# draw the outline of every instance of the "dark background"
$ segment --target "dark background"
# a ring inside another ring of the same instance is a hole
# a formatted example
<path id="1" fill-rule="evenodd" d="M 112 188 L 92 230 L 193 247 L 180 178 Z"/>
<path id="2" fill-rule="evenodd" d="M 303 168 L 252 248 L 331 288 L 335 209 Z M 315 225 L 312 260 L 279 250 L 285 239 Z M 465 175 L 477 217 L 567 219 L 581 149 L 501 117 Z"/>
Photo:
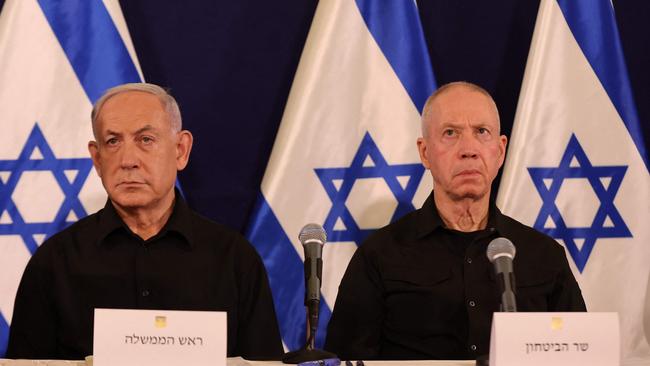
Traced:
<path id="1" fill-rule="evenodd" d="M 257 195 L 292 81 L 317 3 L 313 0 L 284 0 L 280 1 L 246 0 L 222 1 L 210 0 L 169 1 L 153 0 L 122 0 L 121 4 L 146 81 L 171 88 L 181 107 L 185 127 L 195 135 L 195 145 L 188 168 L 179 175 L 189 204 L 201 213 L 239 230 L 243 230 Z M 484 87 L 494 96 L 500 110 L 503 130 L 506 135 L 510 133 L 539 3 L 534 0 L 419 0 L 418 4 L 434 72 L 439 85 L 456 80 L 471 81 Z M 625 55 L 646 144 L 650 143 L 650 0 L 615 0 L 614 4 Z"/>

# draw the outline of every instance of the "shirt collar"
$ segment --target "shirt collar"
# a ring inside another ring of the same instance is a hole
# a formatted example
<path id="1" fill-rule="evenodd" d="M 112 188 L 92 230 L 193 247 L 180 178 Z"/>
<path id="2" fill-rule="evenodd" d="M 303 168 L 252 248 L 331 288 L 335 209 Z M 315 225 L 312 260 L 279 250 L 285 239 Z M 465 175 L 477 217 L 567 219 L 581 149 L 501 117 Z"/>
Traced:
<path id="1" fill-rule="evenodd" d="M 173 210 L 168 220 L 159 233 L 152 237 L 149 241 L 163 236 L 170 232 L 180 234 L 190 248 L 194 248 L 194 237 L 192 232 L 191 217 L 191 210 L 181 195 L 179 191 L 175 189 L 175 198 Z M 107 199 L 105 206 L 100 212 L 98 220 L 97 243 L 102 244 L 109 235 L 118 230 L 124 230 L 125 232 L 135 236 L 119 215 L 110 199 Z"/>
<path id="2" fill-rule="evenodd" d="M 422 207 L 418 212 L 417 238 L 421 238 L 431 233 L 439 228 L 444 228 L 444 223 L 439 215 L 433 199 L 433 190 L 425 201 Z"/>
<path id="3" fill-rule="evenodd" d="M 418 212 L 417 238 L 421 238 L 431 233 L 439 228 L 445 228 L 445 224 L 439 214 L 433 198 L 433 190 L 425 201 L 422 207 Z M 491 198 L 490 201 L 488 211 L 488 221 L 485 229 L 497 233 L 503 232 L 504 226 L 503 215 L 497 207 L 493 200 Z"/>

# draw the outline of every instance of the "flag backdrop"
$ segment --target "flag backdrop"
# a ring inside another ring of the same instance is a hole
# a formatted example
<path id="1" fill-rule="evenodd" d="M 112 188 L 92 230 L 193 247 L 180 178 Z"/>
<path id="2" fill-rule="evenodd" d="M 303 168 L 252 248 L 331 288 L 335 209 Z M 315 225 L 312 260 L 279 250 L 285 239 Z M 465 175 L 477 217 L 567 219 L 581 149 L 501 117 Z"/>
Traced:
<path id="1" fill-rule="evenodd" d="M 90 115 L 92 104 L 106 89 L 121 83 L 141 81 L 139 69 L 118 2 L 111 0 L 7 0 L 0 16 L 0 122 L 3 128 L 0 137 L 0 359 L 5 353 L 15 294 L 25 265 L 38 246 L 50 235 L 103 206 L 106 196 L 92 165 L 86 145 L 92 138 Z"/>
<path id="2" fill-rule="evenodd" d="M 368 233 L 420 206 L 431 190 L 430 179 L 423 179 L 424 169 L 420 163 L 415 140 L 420 134 L 419 112 L 435 85 L 416 7 L 414 1 L 358 0 L 321 0 L 318 5 L 301 58 L 262 184 L 260 197 L 246 235 L 261 254 L 268 271 L 283 340 L 289 349 L 295 350 L 305 343 L 305 311 L 304 306 L 303 251 L 297 235 L 305 223 L 313 222 L 323 225 L 329 238 L 323 252 L 324 265 L 320 323 L 316 343 L 321 348 L 340 280 L 354 251 Z"/>
<path id="3" fill-rule="evenodd" d="M 648 156 L 644 146 L 620 44 L 612 6 L 609 0 L 542 0 L 540 7 L 521 92 L 497 203 L 505 213 L 550 235 L 564 245 L 574 273 L 581 287 L 589 311 L 614 311 L 620 314 L 623 364 L 650 364 L 650 349 L 644 328 L 648 313 L 645 309 L 650 269 L 650 177 L 648 171 Z"/>

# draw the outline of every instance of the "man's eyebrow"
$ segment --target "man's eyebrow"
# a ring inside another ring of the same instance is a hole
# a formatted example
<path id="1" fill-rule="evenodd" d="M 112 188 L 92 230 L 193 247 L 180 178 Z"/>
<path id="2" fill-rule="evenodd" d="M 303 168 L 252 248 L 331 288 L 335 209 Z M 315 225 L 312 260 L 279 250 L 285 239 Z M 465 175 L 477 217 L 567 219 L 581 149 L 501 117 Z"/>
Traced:
<path id="1" fill-rule="evenodd" d="M 463 126 L 463 123 L 458 122 L 454 121 L 444 121 L 446 122 L 441 122 L 440 125 L 442 127 L 459 127 Z"/>
<path id="2" fill-rule="evenodd" d="M 113 136 L 121 136 L 122 134 L 123 133 L 113 131 L 109 129 L 105 132 L 106 136 L 112 135 Z"/>
<path id="3" fill-rule="evenodd" d="M 154 131 L 158 130 L 153 126 L 151 125 L 147 125 L 139 129 L 134 132 L 135 135 L 145 132 L 150 131 Z M 106 135 L 121 136 L 124 134 L 121 132 L 117 132 L 109 129 L 106 131 Z"/>
<path id="4" fill-rule="evenodd" d="M 445 121 L 447 122 L 442 122 L 441 121 L 440 126 L 445 127 L 462 127 L 466 125 L 466 124 L 462 122 L 450 121 Z M 486 121 L 478 121 L 470 123 L 470 127 L 488 127 L 492 128 L 493 126 L 492 122 Z"/>
<path id="5" fill-rule="evenodd" d="M 156 131 L 157 129 L 151 125 L 145 125 L 145 126 L 135 131 L 135 133 L 136 135 L 144 132 L 152 131 Z"/>

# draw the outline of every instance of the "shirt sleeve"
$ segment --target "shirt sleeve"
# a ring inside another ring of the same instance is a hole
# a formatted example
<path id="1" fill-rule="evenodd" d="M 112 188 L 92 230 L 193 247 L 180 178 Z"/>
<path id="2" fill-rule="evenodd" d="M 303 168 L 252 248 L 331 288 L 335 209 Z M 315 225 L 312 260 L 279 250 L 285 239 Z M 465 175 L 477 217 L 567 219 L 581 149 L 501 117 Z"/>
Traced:
<path id="1" fill-rule="evenodd" d="M 558 275 L 553 291 L 549 300 L 549 311 L 566 312 L 576 311 L 579 312 L 583 312 L 587 311 L 585 303 L 579 286 L 571 270 L 563 248 L 558 245 L 557 247 L 559 252 L 558 259 L 560 263 L 561 269 Z"/>
<path id="2" fill-rule="evenodd" d="M 275 312 L 273 300 L 265 268 L 258 254 L 248 242 L 242 239 L 244 249 L 241 256 L 240 269 L 240 290 L 237 340 L 234 353 L 247 359 L 266 360 L 279 360 L 284 352 L 281 340 Z"/>
<path id="3" fill-rule="evenodd" d="M 349 360 L 360 359 L 375 359 L 380 356 L 381 348 L 382 327 L 384 316 L 384 309 L 381 280 L 378 269 L 364 249 L 365 244 L 355 252 L 350 262 L 340 285 L 334 309 L 329 323 L 325 349 L 335 353 L 341 358 Z"/>
<path id="4" fill-rule="evenodd" d="M 32 257 L 25 269 L 16 295 L 6 357 L 14 359 L 22 358 L 31 359 L 57 359 L 56 330 L 56 319 L 53 309 L 51 298 L 46 290 L 49 286 L 47 281 L 51 276 L 48 271 L 39 261 L 42 257 L 37 254 Z"/>

